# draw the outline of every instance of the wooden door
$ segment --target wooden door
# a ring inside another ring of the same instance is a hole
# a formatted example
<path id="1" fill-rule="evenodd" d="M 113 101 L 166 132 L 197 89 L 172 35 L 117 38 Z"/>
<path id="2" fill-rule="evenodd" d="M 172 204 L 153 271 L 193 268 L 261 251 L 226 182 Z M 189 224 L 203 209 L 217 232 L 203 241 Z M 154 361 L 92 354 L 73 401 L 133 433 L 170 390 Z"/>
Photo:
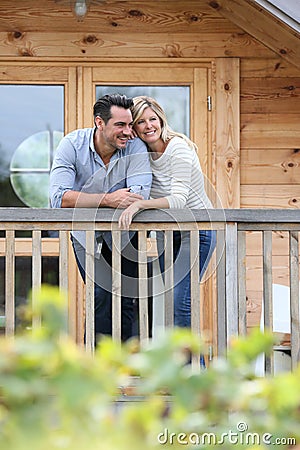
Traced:
<path id="1" fill-rule="evenodd" d="M 214 184 L 214 146 L 212 129 L 214 125 L 214 120 L 209 107 L 210 103 L 209 99 L 213 94 L 212 86 L 214 77 L 211 62 L 206 61 L 202 62 L 150 62 L 139 62 L 131 61 L 92 63 L 87 62 L 79 65 L 72 63 L 61 66 L 57 64 L 39 64 L 34 66 L 30 64 L 9 62 L 1 69 L 0 78 L 0 84 L 50 86 L 62 86 L 64 91 L 64 134 L 79 127 L 88 127 L 93 125 L 93 105 L 96 99 L 97 87 L 105 86 L 115 90 L 120 86 L 182 87 L 187 90 L 189 99 L 187 111 L 189 115 L 187 135 L 198 144 L 199 152 L 199 157 L 202 169 L 207 178 L 207 188 L 212 201 L 216 204 Z M 83 297 L 84 293 L 82 285 L 73 257 L 72 250 L 70 251 L 69 282 L 70 320 L 70 327 L 71 333 L 78 342 L 82 342 L 84 319 Z M 213 340 L 213 324 L 215 317 L 215 306 L 211 286 L 211 278 L 201 286 L 202 304 L 202 328 L 206 330 L 209 341 Z M 58 244 L 57 240 L 53 239 L 44 243 L 44 254 L 57 254 Z M 30 252 L 31 242 L 18 241 L 16 251 L 18 255 Z M 175 114 L 179 107 L 175 98 L 173 109 Z M 43 108 L 48 108 L 46 103 Z"/>
<path id="2" fill-rule="evenodd" d="M 200 163 L 207 182 L 207 189 L 214 204 L 216 200 L 214 187 L 212 183 L 213 162 L 214 154 L 212 147 L 212 137 L 211 126 L 212 122 L 210 106 L 212 71 L 210 63 L 182 63 L 170 64 L 169 62 L 151 63 L 118 62 L 114 63 L 110 62 L 96 65 L 92 67 L 83 67 L 80 73 L 78 89 L 78 99 L 82 107 L 78 106 L 81 111 L 78 125 L 85 127 L 92 125 L 92 107 L 97 97 L 97 93 L 119 92 L 124 94 L 125 87 L 139 88 L 138 93 L 132 95 L 143 95 L 143 87 L 165 87 L 185 87 L 188 93 L 189 100 L 188 109 L 189 120 L 188 130 L 184 130 L 198 146 Z M 214 334 L 213 329 L 213 322 L 215 318 L 215 300 L 212 290 L 212 276 L 201 285 L 202 327 L 210 344 L 212 344 Z M 173 100 L 172 111 L 179 111 L 180 105 L 175 96 Z"/>

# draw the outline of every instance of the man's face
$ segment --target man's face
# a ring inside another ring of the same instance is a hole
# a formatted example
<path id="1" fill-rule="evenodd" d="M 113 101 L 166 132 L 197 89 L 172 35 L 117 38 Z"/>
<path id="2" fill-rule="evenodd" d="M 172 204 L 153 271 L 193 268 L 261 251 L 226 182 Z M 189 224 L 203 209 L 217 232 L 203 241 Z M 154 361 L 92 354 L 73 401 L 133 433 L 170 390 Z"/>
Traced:
<path id="1" fill-rule="evenodd" d="M 122 108 L 123 107 L 111 106 L 111 114 L 112 116 L 106 124 L 102 123 L 102 135 L 101 139 L 107 149 L 115 150 L 125 148 L 128 140 L 131 136 L 132 130 L 132 119 L 131 110 Z"/>

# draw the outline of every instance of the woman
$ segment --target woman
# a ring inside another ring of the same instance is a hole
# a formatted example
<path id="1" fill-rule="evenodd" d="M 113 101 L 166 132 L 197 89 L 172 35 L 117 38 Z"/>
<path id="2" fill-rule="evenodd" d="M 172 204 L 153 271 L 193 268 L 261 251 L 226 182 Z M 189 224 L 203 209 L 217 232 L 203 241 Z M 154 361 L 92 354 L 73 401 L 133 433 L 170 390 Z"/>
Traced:
<path id="1" fill-rule="evenodd" d="M 138 200 L 123 211 L 119 220 L 119 227 L 128 229 L 133 218 L 140 210 L 156 208 L 171 208 L 210 209 L 212 205 L 205 191 L 204 180 L 197 154 L 197 146 L 183 134 L 173 131 L 168 124 L 165 113 L 161 106 L 152 98 L 144 96 L 134 97 L 134 105 L 132 109 L 133 121 L 133 128 L 136 135 L 144 141 L 148 148 L 153 178 L 150 196 L 150 200 Z M 189 232 L 173 231 L 174 259 L 174 326 L 191 327 L 190 252 L 190 237 Z M 200 280 L 204 273 L 216 244 L 216 238 L 215 231 L 209 230 L 199 231 L 200 241 L 199 253 L 200 257 Z M 160 231 L 157 235 L 157 243 L 160 256 L 159 260 L 162 273 L 164 272 L 163 241 L 164 233 Z"/>

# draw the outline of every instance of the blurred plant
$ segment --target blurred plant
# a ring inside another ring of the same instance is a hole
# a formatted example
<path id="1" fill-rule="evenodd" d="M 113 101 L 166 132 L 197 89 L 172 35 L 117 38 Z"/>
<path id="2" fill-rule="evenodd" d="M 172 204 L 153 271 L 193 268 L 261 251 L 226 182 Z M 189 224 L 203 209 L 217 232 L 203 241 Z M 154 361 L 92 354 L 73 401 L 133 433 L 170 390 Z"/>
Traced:
<path id="1" fill-rule="evenodd" d="M 198 337 L 183 329 L 165 332 L 158 338 L 140 346 L 136 340 L 122 345 L 107 338 L 102 339 L 94 355 L 85 352 L 72 341 L 64 330 L 66 322 L 66 298 L 55 288 L 44 285 L 35 303 L 39 307 L 32 313 L 41 319 L 41 326 L 12 339 L 2 338 L 0 348 L 0 448 L 7 450 L 51 450 L 60 449 L 75 450 L 79 449 L 108 450 L 151 450 L 161 448 L 207 448 L 213 445 L 240 448 L 245 446 L 255 448 L 267 446 L 263 441 L 279 446 L 300 443 L 300 391 L 299 370 L 265 378 L 256 378 L 253 373 L 253 361 L 263 351 L 270 352 L 274 343 L 273 337 L 268 334 L 262 335 L 257 329 L 250 337 L 234 339 L 226 358 L 216 358 L 207 370 L 199 372 L 188 361 L 191 354 L 199 354 L 204 348 Z"/>

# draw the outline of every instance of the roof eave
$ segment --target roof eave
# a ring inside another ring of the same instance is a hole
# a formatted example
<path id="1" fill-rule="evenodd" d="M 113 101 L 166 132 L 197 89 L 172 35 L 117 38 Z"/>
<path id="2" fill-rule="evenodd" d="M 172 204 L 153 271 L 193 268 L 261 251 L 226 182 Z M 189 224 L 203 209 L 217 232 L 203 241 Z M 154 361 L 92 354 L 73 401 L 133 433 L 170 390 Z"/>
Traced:
<path id="1" fill-rule="evenodd" d="M 257 3 L 256 0 L 217 0 L 215 1 L 209 1 L 209 5 L 215 10 L 241 28 L 258 41 L 276 53 L 281 57 L 300 69 L 300 34 L 295 29 L 290 27 L 277 17 Z"/>

